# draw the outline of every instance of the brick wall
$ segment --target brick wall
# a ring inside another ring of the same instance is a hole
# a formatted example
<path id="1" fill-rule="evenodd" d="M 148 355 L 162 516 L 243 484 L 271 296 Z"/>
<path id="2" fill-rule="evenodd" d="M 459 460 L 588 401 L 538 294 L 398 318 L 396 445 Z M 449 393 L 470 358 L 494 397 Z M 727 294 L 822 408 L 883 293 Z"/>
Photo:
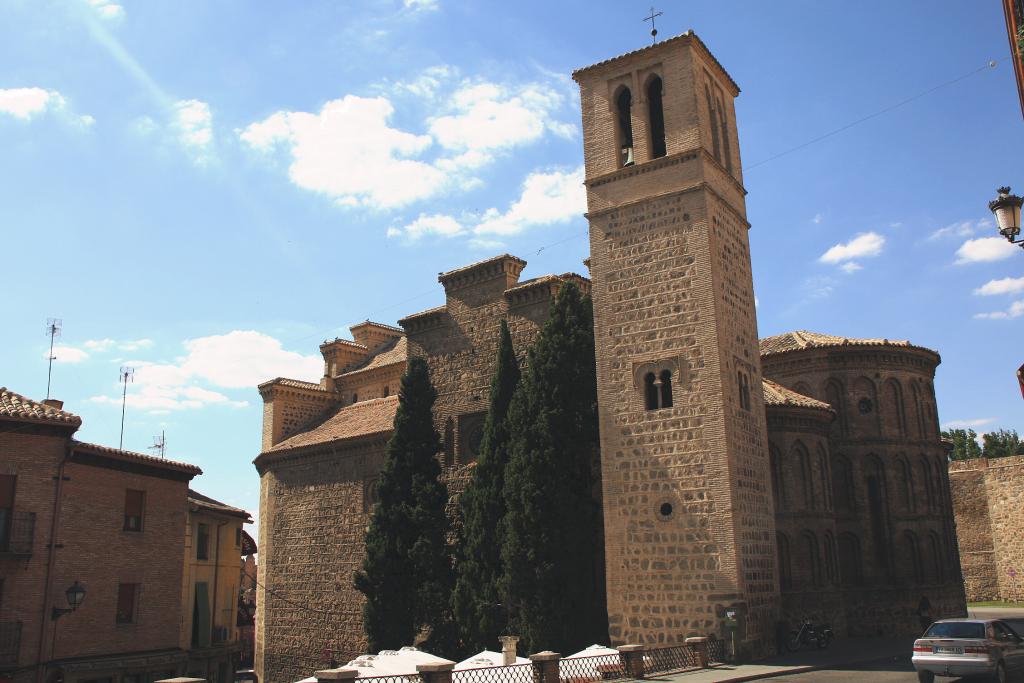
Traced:
<path id="1" fill-rule="evenodd" d="M 960 556 L 968 601 L 1002 600 L 1024 601 L 1024 538 L 1021 533 L 1021 521 L 1024 517 L 1024 455 L 995 459 L 981 459 L 949 462 L 949 474 L 956 520 L 956 531 L 960 546 Z"/>

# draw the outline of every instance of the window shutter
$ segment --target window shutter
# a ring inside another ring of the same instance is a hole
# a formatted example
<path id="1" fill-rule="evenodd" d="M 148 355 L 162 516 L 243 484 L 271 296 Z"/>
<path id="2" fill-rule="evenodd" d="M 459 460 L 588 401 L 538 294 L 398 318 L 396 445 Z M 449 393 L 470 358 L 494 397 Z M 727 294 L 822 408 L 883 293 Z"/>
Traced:
<path id="1" fill-rule="evenodd" d="M 118 589 L 117 608 L 116 623 L 134 623 L 135 603 L 137 584 L 119 584 Z"/>
<path id="2" fill-rule="evenodd" d="M 144 492 L 136 490 L 126 490 L 125 516 L 141 517 L 143 513 L 144 499 Z"/>

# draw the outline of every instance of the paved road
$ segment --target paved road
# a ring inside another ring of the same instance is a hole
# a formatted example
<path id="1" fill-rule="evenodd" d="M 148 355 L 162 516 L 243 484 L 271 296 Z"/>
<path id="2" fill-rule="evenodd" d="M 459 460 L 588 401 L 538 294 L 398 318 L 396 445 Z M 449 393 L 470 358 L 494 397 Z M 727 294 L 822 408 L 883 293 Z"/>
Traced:
<path id="1" fill-rule="evenodd" d="M 894 662 L 862 666 L 813 671 L 804 674 L 788 675 L 771 678 L 771 682 L 814 683 L 864 682 L 871 683 L 917 683 L 917 677 L 908 657 Z M 978 679 L 956 678 L 936 678 L 936 683 L 977 683 Z M 1024 679 L 1019 676 L 1010 680 L 1019 682 Z"/>

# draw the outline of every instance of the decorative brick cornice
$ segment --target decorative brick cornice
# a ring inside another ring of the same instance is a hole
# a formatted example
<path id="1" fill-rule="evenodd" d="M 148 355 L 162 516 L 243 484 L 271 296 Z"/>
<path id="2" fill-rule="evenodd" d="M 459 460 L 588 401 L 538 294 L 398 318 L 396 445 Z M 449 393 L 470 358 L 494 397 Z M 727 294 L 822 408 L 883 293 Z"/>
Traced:
<path id="1" fill-rule="evenodd" d="M 627 178 L 641 175 L 667 167 L 676 165 L 699 158 L 701 148 L 695 148 L 631 166 L 625 167 L 600 175 L 589 178 L 583 181 L 587 188 L 595 188 L 608 183 L 617 181 Z M 647 201 L 650 197 L 645 197 L 642 201 Z M 616 208 L 622 209 L 621 205 Z"/>
<path id="2" fill-rule="evenodd" d="M 504 254 L 439 274 L 437 279 L 444 287 L 447 293 L 480 283 L 504 277 L 508 284 L 515 282 L 526 265 L 526 261 L 508 254 Z"/>
<path id="3" fill-rule="evenodd" d="M 328 390 L 317 384 L 282 378 L 278 378 L 258 385 L 258 391 L 265 402 L 281 397 L 287 397 L 329 404 L 337 400 L 339 393 L 335 390 Z"/>
<path id="4" fill-rule="evenodd" d="M 440 306 L 410 315 L 398 321 L 407 334 L 411 334 L 421 332 L 442 326 L 448 321 L 447 306 Z"/>
<path id="5" fill-rule="evenodd" d="M 319 443 L 287 450 L 262 452 L 253 460 L 253 464 L 261 477 L 267 472 L 278 466 L 287 466 L 301 462 L 315 462 L 323 460 L 332 460 L 342 457 L 348 458 L 384 450 L 391 433 L 378 433 L 348 439 Z"/>

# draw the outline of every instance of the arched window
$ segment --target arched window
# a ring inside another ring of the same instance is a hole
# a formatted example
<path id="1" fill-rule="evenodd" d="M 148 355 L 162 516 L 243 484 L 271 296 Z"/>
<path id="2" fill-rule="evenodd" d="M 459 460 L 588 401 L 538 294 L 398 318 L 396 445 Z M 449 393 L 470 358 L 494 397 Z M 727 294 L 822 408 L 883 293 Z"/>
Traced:
<path id="1" fill-rule="evenodd" d="M 719 131 L 718 114 L 711 93 L 710 87 L 706 84 L 705 86 L 707 103 L 711 128 L 712 138 L 713 155 L 715 159 L 721 162 L 721 157 Z"/>
<path id="2" fill-rule="evenodd" d="M 725 108 L 723 104 L 721 96 L 718 97 L 718 111 L 721 129 L 721 134 L 724 145 L 724 162 L 727 169 L 730 174 L 732 173 L 732 160 L 730 138 L 730 130 L 727 121 L 727 116 Z"/>
<path id="3" fill-rule="evenodd" d="M 851 388 L 855 403 L 851 412 L 856 433 L 860 436 L 879 436 L 879 416 L 877 408 L 877 395 L 874 382 L 866 377 L 858 377 L 852 383 Z"/>
<path id="4" fill-rule="evenodd" d="M 648 410 L 654 410 L 658 408 L 659 394 L 658 388 L 656 385 L 656 375 L 652 372 L 644 375 L 644 385 L 645 407 Z"/>
<path id="5" fill-rule="evenodd" d="M 673 403 L 672 388 L 672 375 L 671 371 L 666 369 L 661 372 L 659 376 L 660 384 L 660 407 L 665 408 L 672 407 Z"/>
<path id="6" fill-rule="evenodd" d="M 909 512 L 913 511 L 915 507 L 914 493 L 913 488 L 913 473 L 910 465 L 904 456 L 900 455 L 897 459 L 900 479 L 899 484 L 899 489 L 901 501 L 903 509 Z"/>
<path id="7" fill-rule="evenodd" d="M 914 414 L 914 422 L 918 438 L 924 439 L 926 434 L 925 419 L 921 398 L 921 393 L 916 381 L 911 384 L 912 402 L 912 406 Z"/>
<path id="8" fill-rule="evenodd" d="M 627 88 L 622 88 L 616 99 L 620 152 L 619 163 L 620 167 L 630 166 L 634 164 L 634 150 L 631 112 L 632 100 L 631 91 Z"/>
<path id="9" fill-rule="evenodd" d="M 833 584 L 838 583 L 838 574 L 836 562 L 836 553 L 835 540 L 831 532 L 826 532 L 824 536 L 825 556 L 824 554 L 825 576 L 828 583 Z"/>
<path id="10" fill-rule="evenodd" d="M 823 508 L 827 511 L 831 511 L 833 507 L 832 495 L 830 483 L 831 480 L 828 469 L 828 461 L 826 453 L 823 447 L 818 445 L 818 457 L 819 479 L 821 484 Z"/>
<path id="11" fill-rule="evenodd" d="M 926 508 L 929 512 L 934 510 L 936 507 L 935 490 L 930 465 L 925 455 L 920 455 L 919 464 L 925 497 Z"/>
<path id="12" fill-rule="evenodd" d="M 913 581 L 919 584 L 924 582 L 924 577 L 919 542 L 917 536 L 911 530 L 905 531 L 903 540 L 906 551 L 906 555 L 910 558 L 910 566 L 912 570 Z"/>
<path id="13" fill-rule="evenodd" d="M 744 410 L 749 411 L 752 409 L 751 402 L 749 382 L 749 378 L 743 371 L 737 371 L 737 378 L 740 407 Z"/>
<path id="14" fill-rule="evenodd" d="M 844 512 L 853 512 L 856 508 L 856 502 L 853 487 L 854 480 L 852 463 L 845 457 L 841 455 L 836 458 L 835 465 L 833 469 L 834 487 L 834 495 L 837 509 Z"/>
<path id="15" fill-rule="evenodd" d="M 803 509 L 808 510 L 812 510 L 816 508 L 816 502 L 814 494 L 813 480 L 813 476 L 809 454 L 806 449 L 801 443 L 797 442 L 793 447 L 791 453 L 792 460 L 799 463 L 799 467 L 801 480 L 800 484 L 801 488 Z"/>
<path id="16" fill-rule="evenodd" d="M 778 556 L 780 585 L 783 590 L 791 589 L 793 584 L 792 579 L 792 573 L 790 551 L 788 539 L 783 533 L 777 531 L 776 535 Z"/>
<path id="17" fill-rule="evenodd" d="M 835 379 L 830 379 L 825 386 L 825 401 L 830 404 L 837 414 L 837 419 L 833 421 L 831 428 L 834 436 L 845 436 L 847 432 L 847 415 L 844 397 L 845 391 L 842 383 Z"/>
<path id="18" fill-rule="evenodd" d="M 809 585 L 818 586 L 822 584 L 819 551 L 816 536 L 811 531 L 805 531 L 802 535 L 805 548 L 805 554 L 807 565 L 807 578 Z"/>
<path id="19" fill-rule="evenodd" d="M 936 583 L 940 583 L 944 581 L 944 567 L 942 547 L 941 541 L 934 531 L 929 533 L 929 548 L 931 557 L 932 569 L 932 577 Z"/>
<path id="20" fill-rule="evenodd" d="M 787 507 L 785 481 L 782 468 L 781 454 L 774 444 L 770 444 L 769 449 L 770 464 L 772 479 L 772 487 L 776 511 L 784 511 Z"/>
<path id="21" fill-rule="evenodd" d="M 662 98 L 662 81 L 660 77 L 655 76 L 650 81 L 647 87 L 647 95 L 649 114 L 649 123 L 651 139 L 651 158 L 658 158 L 666 155 L 664 116 Z"/>
<path id="22" fill-rule="evenodd" d="M 860 585 L 863 581 L 860 545 L 858 538 L 853 533 L 845 533 L 840 535 L 838 541 L 840 574 L 841 582 L 845 585 Z"/>
<path id="23" fill-rule="evenodd" d="M 872 538 L 875 554 L 875 559 L 880 567 L 889 567 L 889 562 L 888 524 L 886 512 L 886 495 L 884 466 L 876 456 L 869 456 L 868 463 L 867 489 Z"/>
<path id="24" fill-rule="evenodd" d="M 886 381 L 884 393 L 886 398 L 886 413 L 885 418 L 888 425 L 888 431 L 895 436 L 906 436 L 906 418 L 901 386 L 898 380 L 892 378 Z"/>

